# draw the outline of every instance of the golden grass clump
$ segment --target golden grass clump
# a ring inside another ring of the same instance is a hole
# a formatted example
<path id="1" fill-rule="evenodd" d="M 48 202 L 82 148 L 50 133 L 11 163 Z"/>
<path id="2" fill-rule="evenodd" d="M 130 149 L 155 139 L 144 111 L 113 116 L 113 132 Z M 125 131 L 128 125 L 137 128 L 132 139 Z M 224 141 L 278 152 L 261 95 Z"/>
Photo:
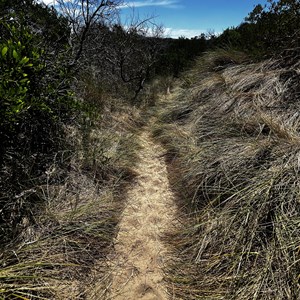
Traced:
<path id="1" fill-rule="evenodd" d="M 185 223 L 170 238 L 179 259 L 168 269 L 167 276 L 174 295 L 180 299 L 273 299 L 299 299 L 300 248 L 300 207 L 299 203 L 300 187 L 300 126 L 299 68 L 293 72 L 283 68 L 279 62 L 271 61 L 254 64 L 228 64 L 224 67 L 207 67 L 213 61 L 218 64 L 216 53 L 208 54 L 198 61 L 205 62 L 203 70 L 200 63 L 185 77 L 192 78 L 188 86 L 184 78 L 181 90 L 177 90 L 172 97 L 162 103 L 160 109 L 160 123 L 155 126 L 154 135 L 162 141 L 168 149 L 171 158 L 169 167 L 171 179 L 179 197 L 179 203 L 183 208 Z"/>

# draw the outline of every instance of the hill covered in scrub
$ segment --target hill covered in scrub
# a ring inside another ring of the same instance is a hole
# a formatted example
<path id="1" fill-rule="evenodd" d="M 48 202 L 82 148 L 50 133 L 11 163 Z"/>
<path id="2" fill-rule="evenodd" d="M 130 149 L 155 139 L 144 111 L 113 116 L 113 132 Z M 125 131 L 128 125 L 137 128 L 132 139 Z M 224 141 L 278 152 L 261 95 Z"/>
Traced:
<path id="1" fill-rule="evenodd" d="M 121 0 L 105 1 L 57 0 L 55 8 L 34 0 L 0 1 L 0 299 L 112 299 L 113 295 L 120 298 L 125 285 L 130 295 L 172 297 L 176 299 L 285 299 L 298 300 L 300 293 L 300 208 L 299 203 L 300 133 L 300 83 L 299 42 L 300 0 L 268 1 L 267 6 L 257 5 L 240 26 L 227 29 L 220 36 L 203 34 L 197 37 L 173 39 L 164 37 L 162 28 L 151 18 L 143 20 L 133 17 L 126 24 L 120 21 Z M 133 279 L 134 285 L 126 285 Z"/>
<path id="2" fill-rule="evenodd" d="M 299 169 L 300 142 L 299 129 L 300 120 L 299 111 L 299 100 L 300 68 L 298 60 L 288 66 L 281 60 L 273 59 L 250 64 L 246 55 L 239 52 L 220 50 L 208 53 L 198 60 L 196 66 L 185 74 L 180 81 L 175 83 L 170 97 L 162 101 L 159 109 L 160 117 L 153 134 L 168 148 L 169 173 L 173 186 L 178 195 L 178 205 L 182 207 L 183 223 L 169 239 L 179 260 L 170 267 L 167 275 L 169 282 L 178 299 L 299 299 L 299 246 L 300 242 Z M 222 63 L 231 61 L 230 65 Z"/>

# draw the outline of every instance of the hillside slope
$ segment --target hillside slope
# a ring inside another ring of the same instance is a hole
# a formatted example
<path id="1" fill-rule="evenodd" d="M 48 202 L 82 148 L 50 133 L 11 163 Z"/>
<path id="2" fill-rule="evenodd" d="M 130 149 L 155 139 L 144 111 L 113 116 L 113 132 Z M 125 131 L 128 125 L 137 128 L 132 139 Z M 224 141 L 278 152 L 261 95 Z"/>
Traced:
<path id="1" fill-rule="evenodd" d="M 178 204 L 186 216 L 183 227 L 170 240 L 174 245 L 174 251 L 181 260 L 170 267 L 168 274 L 169 281 L 178 299 L 299 299 L 299 282 L 300 208 L 299 203 L 300 185 L 299 168 L 300 146 L 299 123 L 299 101 L 300 65 L 296 63 L 287 67 L 280 61 L 267 61 L 255 64 L 246 63 L 247 58 L 241 53 L 229 53 L 225 51 L 217 51 L 200 58 L 195 68 L 183 76 L 178 86 L 172 90 L 172 95 L 159 103 L 160 121 L 154 130 L 154 135 L 167 147 L 168 151 L 170 177 L 173 182 L 173 187 L 179 196 Z"/>

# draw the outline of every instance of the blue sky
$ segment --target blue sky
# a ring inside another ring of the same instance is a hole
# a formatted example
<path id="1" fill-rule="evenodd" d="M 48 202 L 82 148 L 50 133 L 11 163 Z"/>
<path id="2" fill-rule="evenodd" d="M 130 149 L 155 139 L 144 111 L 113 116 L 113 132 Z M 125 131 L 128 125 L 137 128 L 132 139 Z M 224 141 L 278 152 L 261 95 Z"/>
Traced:
<path id="1" fill-rule="evenodd" d="M 205 33 L 209 30 L 213 30 L 217 33 L 221 33 L 226 28 L 239 25 L 244 19 L 253 9 L 256 4 L 266 4 L 267 0 L 123 0 L 125 4 L 120 7 L 121 15 L 123 19 L 132 14 L 132 8 L 135 6 L 134 13 L 141 18 L 152 16 L 156 16 L 155 22 L 165 27 L 165 35 L 175 38 L 180 36 L 184 36 L 189 38 Z M 51 5 L 56 0 L 39 0 Z"/>
<path id="2" fill-rule="evenodd" d="M 265 4 L 267 0 L 182 0 L 136 0 L 134 1 L 126 1 L 129 7 L 134 6 L 136 13 L 138 13 L 140 17 L 152 15 L 157 15 L 156 22 L 160 23 L 166 28 L 165 33 L 169 36 L 175 38 L 179 36 L 192 37 L 200 34 L 209 30 L 215 30 L 216 33 L 220 33 L 226 28 L 239 25 L 252 9 L 258 4 Z M 130 8 L 122 8 L 122 14 L 123 16 L 130 13 Z"/>

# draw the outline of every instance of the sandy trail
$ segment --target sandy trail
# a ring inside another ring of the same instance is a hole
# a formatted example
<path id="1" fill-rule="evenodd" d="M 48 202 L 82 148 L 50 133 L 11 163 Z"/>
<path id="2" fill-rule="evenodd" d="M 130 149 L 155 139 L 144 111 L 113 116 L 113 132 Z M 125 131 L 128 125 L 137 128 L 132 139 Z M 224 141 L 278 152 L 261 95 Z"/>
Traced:
<path id="1" fill-rule="evenodd" d="M 152 141 L 149 133 L 145 130 L 141 135 L 141 142 L 142 148 L 140 152 L 140 161 L 136 171 L 138 172 L 137 182 L 134 186 L 128 193 L 128 198 L 126 207 L 123 213 L 122 219 L 119 225 L 120 229 L 116 241 L 116 256 L 113 260 L 113 279 L 110 299 L 121 300 L 135 300 L 139 299 L 148 300 L 165 300 L 169 299 L 163 283 L 163 274 L 162 269 L 168 258 L 166 246 L 162 243 L 161 238 L 171 227 L 175 219 L 175 210 L 174 197 L 170 188 L 167 173 L 166 165 L 163 157 L 164 151 L 162 147 Z"/>

